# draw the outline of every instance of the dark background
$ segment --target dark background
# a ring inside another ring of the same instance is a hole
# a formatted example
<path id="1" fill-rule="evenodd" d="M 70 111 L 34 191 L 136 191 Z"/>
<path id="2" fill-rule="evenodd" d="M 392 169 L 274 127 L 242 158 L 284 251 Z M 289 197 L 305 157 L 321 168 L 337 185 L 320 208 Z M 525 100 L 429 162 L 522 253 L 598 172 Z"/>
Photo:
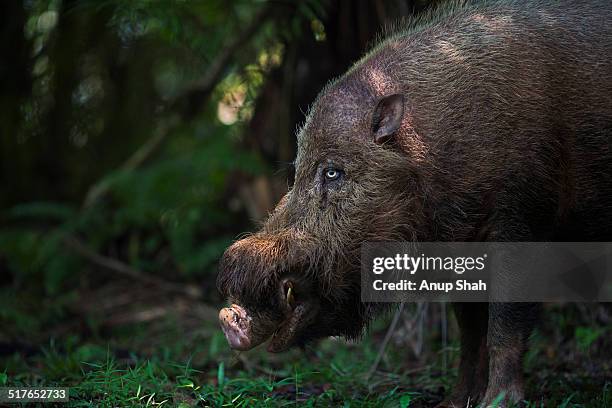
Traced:
<path id="1" fill-rule="evenodd" d="M 429 8 L 431 0 L 325 1 L 166 1 L 25 0 L 0 3 L 0 385 L 71 384 L 76 400 L 120 405 L 145 404 L 138 398 L 156 392 L 153 402 L 205 404 L 266 404 L 267 399 L 338 404 L 353 398 L 356 404 L 424 404 L 439 399 L 453 379 L 457 345 L 453 335 L 455 328 L 443 304 L 412 305 L 394 316 L 398 322 L 384 341 L 388 320 L 383 320 L 359 346 L 324 342 L 320 351 L 308 350 L 283 357 L 230 355 L 216 326 L 216 309 L 223 303 L 215 289 L 216 263 L 225 248 L 241 233 L 254 230 L 292 181 L 290 165 L 295 153 L 294 132 L 320 88 L 355 62 L 388 26 Z M 599 305 L 550 306 L 554 322 L 540 333 L 545 363 L 534 356 L 530 364 L 555 373 L 563 363 L 557 356 L 588 358 L 587 367 L 565 367 L 588 392 L 576 395 L 554 388 L 563 381 L 541 379 L 531 395 L 604 406 L 611 400 L 609 351 L 610 309 Z M 399 353 L 405 363 L 394 365 L 393 353 Z"/>

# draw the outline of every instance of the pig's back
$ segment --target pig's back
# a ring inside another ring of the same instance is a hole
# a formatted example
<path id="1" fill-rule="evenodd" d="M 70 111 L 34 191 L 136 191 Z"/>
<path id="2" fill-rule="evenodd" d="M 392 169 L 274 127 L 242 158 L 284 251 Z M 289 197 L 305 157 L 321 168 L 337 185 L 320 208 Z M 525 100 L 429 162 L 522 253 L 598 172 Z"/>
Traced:
<path id="1" fill-rule="evenodd" d="M 388 49 L 381 49 L 389 67 L 403 84 L 416 133 L 429 145 L 430 184 L 439 185 L 440 194 L 434 196 L 442 213 L 456 211 L 477 217 L 492 213 L 508 212 L 524 219 L 549 236 L 567 235 L 567 231 L 589 230 L 587 240 L 612 230 L 612 16 L 612 1 L 570 2 L 516 2 L 498 2 L 462 9 L 422 29 L 413 30 L 391 41 Z"/>

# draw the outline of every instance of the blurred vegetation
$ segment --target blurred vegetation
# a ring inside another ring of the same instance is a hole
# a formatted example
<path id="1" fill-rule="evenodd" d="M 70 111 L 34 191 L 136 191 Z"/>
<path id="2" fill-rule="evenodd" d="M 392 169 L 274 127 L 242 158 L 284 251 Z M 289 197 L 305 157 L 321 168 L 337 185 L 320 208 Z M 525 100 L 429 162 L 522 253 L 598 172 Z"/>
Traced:
<path id="1" fill-rule="evenodd" d="M 100 286 L 116 278 L 125 278 L 219 302 L 214 286 L 216 262 L 223 250 L 240 233 L 254 229 L 253 223 L 265 217 L 286 188 L 295 147 L 293 133 L 307 107 L 327 80 L 343 72 L 366 48 L 384 24 L 427 6 L 427 2 L 245 1 L 153 1 L 27 0 L 2 4 L 2 39 L 5 62 L 2 66 L 0 177 L 0 262 L 2 301 L 1 321 L 15 333 L 29 333 L 41 320 L 27 317 L 43 313 L 61 320 L 63 307 L 84 288 Z M 176 287 L 175 282 L 196 284 L 186 288 Z"/>
<path id="2" fill-rule="evenodd" d="M 295 129 L 310 103 L 328 80 L 344 72 L 369 46 L 386 25 L 426 9 L 433 0 L 364 1 L 318 0 L 221 1 L 119 0 L 25 0 L 1 2 L 0 125 L 0 385 L 51 384 L 74 386 L 75 406 L 171 405 L 267 405 L 271 398 L 290 404 L 303 400 L 311 404 L 348 404 L 405 406 L 437 400 L 443 393 L 422 383 L 449 384 L 449 378 L 428 368 L 418 380 L 421 392 L 407 389 L 404 364 L 393 368 L 384 360 L 385 373 L 374 387 L 364 376 L 375 357 L 384 324 L 361 346 L 324 342 L 322 352 L 298 353 L 259 364 L 261 357 L 230 356 L 216 325 L 216 307 L 222 302 L 215 289 L 216 262 L 227 245 L 241 233 L 255 229 L 291 182 Z M 595 317 L 580 324 L 563 322 L 581 354 L 598 349 L 611 332 Z M 433 357 L 452 344 L 440 342 L 440 316 L 432 320 Z M 610 390 L 597 388 L 589 398 L 610 400 Z M 363 357 L 360 363 L 354 361 L 355 352 Z M 420 351 L 412 356 L 422 361 Z"/>

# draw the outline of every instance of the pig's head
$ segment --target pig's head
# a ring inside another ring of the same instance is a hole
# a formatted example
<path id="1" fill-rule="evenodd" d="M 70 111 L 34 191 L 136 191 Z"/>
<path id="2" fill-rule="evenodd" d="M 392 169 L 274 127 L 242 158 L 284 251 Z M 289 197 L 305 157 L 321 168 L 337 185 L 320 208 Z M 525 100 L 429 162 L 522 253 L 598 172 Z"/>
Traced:
<path id="1" fill-rule="evenodd" d="M 343 79 L 323 91 L 313 106 L 302 129 L 298 133 L 298 150 L 295 162 L 295 182 L 265 223 L 260 231 L 236 242 L 227 249 L 220 262 L 218 289 L 233 305 L 220 311 L 221 325 L 231 346 L 236 349 L 247 350 L 272 337 L 267 350 L 276 352 L 320 337 L 337 335 L 354 338 L 360 335 L 371 316 L 373 308 L 360 302 L 360 252 L 363 241 L 383 241 L 415 239 L 419 227 L 415 220 L 421 210 L 415 166 L 419 165 L 420 149 L 413 149 L 419 139 L 411 123 L 408 104 L 401 91 L 388 85 L 381 86 L 371 74 L 366 76 L 354 74 Z"/>

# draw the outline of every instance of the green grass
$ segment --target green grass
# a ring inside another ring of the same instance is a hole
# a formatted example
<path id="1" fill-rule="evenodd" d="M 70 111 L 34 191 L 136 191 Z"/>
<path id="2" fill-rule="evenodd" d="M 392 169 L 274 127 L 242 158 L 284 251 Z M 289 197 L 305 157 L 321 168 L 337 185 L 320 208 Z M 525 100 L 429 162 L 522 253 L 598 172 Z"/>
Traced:
<path id="1" fill-rule="evenodd" d="M 386 326 L 385 319 L 374 325 L 372 333 L 356 344 L 330 339 L 305 350 L 293 350 L 285 354 L 273 355 L 260 350 L 240 354 L 229 351 L 215 321 L 206 322 L 191 336 L 186 336 L 185 328 L 169 317 L 162 326 L 136 325 L 116 331 L 104 338 L 99 336 L 81 337 L 74 335 L 49 341 L 40 351 L 27 356 L 17 353 L 0 359 L 0 386 L 70 386 L 70 407 L 158 406 L 173 407 L 203 406 L 220 407 L 317 406 L 361 407 L 422 407 L 435 405 L 449 389 L 456 374 L 457 347 L 453 342 L 442 352 L 439 339 L 433 334 L 426 341 L 427 348 L 422 359 L 416 359 L 405 345 L 395 346 L 392 341 L 377 371 L 368 379 L 367 373 L 376 357 Z M 610 331 L 581 325 L 572 338 L 563 340 L 557 351 L 550 351 L 552 334 L 543 329 L 534 336 L 533 345 L 526 362 L 528 393 L 533 399 L 525 404 L 529 407 L 612 407 L 612 383 L 604 381 L 610 362 L 588 369 L 571 366 L 571 362 L 559 362 L 567 350 L 573 350 L 570 360 L 601 361 L 598 347 L 608 341 Z M 448 370 L 443 369 L 444 356 L 452 363 Z"/>
<path id="2" fill-rule="evenodd" d="M 274 361 L 268 365 L 277 368 L 268 370 L 265 365 L 266 355 L 255 351 L 253 356 L 236 356 L 222 350 L 215 361 L 199 361 L 199 369 L 193 368 L 193 358 L 204 354 L 201 349 L 180 362 L 158 356 L 120 361 L 101 348 L 86 344 L 65 355 L 49 348 L 41 355 L 26 361 L 16 356 L 5 363 L 7 370 L 5 385 L 12 386 L 70 386 L 71 406 L 82 407 L 147 406 L 229 406 L 235 407 L 268 406 L 350 406 L 354 407 L 405 406 L 423 399 L 421 392 L 411 391 L 402 386 L 402 375 L 390 372 L 376 374 L 369 382 L 364 374 L 373 360 L 375 351 L 372 343 L 362 348 L 355 345 L 346 345 L 333 341 L 325 341 L 320 350 L 307 355 L 293 350 L 284 362 Z M 422 373 L 426 381 L 430 380 L 427 366 Z"/>

